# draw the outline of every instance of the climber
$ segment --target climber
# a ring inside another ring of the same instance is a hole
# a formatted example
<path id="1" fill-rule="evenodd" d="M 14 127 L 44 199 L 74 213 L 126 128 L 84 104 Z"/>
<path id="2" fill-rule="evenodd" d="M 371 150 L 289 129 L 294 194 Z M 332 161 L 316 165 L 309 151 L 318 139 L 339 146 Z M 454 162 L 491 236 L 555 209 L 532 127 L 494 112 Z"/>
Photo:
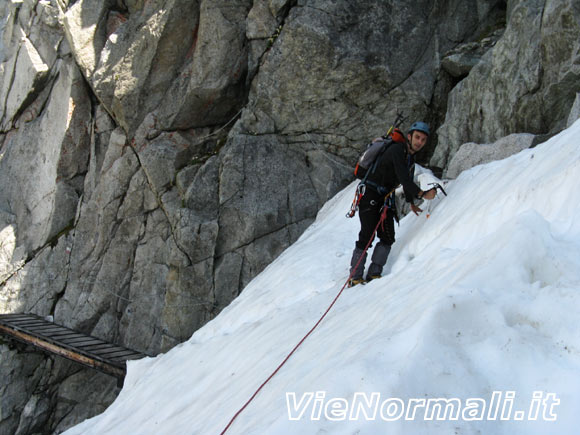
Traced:
<path id="1" fill-rule="evenodd" d="M 411 210 L 417 215 L 423 211 L 414 203 L 414 199 L 425 199 L 432 200 L 436 195 L 436 187 L 423 192 L 413 181 L 414 171 L 414 155 L 424 147 L 430 134 L 429 126 L 423 122 L 415 122 L 408 131 L 406 141 L 403 135 L 391 144 L 378 159 L 375 172 L 369 175 L 365 184 L 364 194 L 359 202 L 359 216 L 361 227 L 351 260 L 351 277 L 348 283 L 349 287 L 375 279 L 380 278 L 392 245 L 395 241 L 394 221 L 396 217 L 396 211 L 394 207 L 394 194 L 389 195 L 399 184 L 403 186 L 406 201 L 410 203 Z M 366 279 L 363 279 L 366 256 L 365 248 L 374 235 L 374 231 L 381 217 L 383 206 L 387 207 L 386 218 L 377 229 L 377 233 L 379 240 L 374 249 Z"/>

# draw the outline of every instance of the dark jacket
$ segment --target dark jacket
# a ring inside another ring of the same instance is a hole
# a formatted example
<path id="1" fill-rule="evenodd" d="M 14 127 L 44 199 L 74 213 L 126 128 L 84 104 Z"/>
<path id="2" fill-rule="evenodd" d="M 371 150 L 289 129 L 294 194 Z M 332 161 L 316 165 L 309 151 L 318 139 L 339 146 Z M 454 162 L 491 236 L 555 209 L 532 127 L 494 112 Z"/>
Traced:
<path id="1" fill-rule="evenodd" d="M 375 172 L 370 174 L 367 179 L 373 184 L 384 187 L 387 192 L 395 188 L 400 184 L 403 186 L 405 197 L 407 202 L 413 202 L 420 192 L 420 188 L 413 182 L 415 160 L 413 156 L 408 153 L 406 144 L 398 142 L 393 142 L 384 152 L 378 162 Z"/>

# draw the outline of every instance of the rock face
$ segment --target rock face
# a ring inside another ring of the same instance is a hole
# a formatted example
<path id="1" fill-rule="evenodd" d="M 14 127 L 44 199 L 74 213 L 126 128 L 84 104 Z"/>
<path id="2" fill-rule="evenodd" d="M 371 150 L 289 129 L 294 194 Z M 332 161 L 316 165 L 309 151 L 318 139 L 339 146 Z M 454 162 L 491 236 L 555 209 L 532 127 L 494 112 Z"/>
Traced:
<path id="1" fill-rule="evenodd" d="M 506 158 L 531 146 L 535 137 L 533 134 L 522 133 L 520 134 L 512 134 L 500 139 L 492 144 L 479 144 L 471 142 L 463 144 L 451 160 L 445 174 L 447 178 L 456 178 L 460 173 L 477 165 L 488 163 L 500 159 Z"/>
<path id="2" fill-rule="evenodd" d="M 569 127 L 577 121 L 580 117 L 580 93 L 576 93 L 576 96 L 568 118 L 567 120 L 566 127 Z"/>
<path id="3" fill-rule="evenodd" d="M 230 303 L 250 280 L 300 236 L 324 203 L 351 180 L 354 161 L 368 140 L 385 132 L 399 110 L 409 117 L 405 127 L 420 118 L 442 128 L 420 160 L 446 169 L 461 142 L 492 142 L 512 132 L 549 133 L 564 126 L 579 86 L 577 78 L 578 10 L 574 2 L 471 0 L 395 2 L 388 7 L 371 1 L 275 0 L 23 0 L 0 3 L 2 40 L 0 50 L 0 312 L 27 312 L 54 316 L 55 322 L 154 355 L 183 341 Z M 0 362 L 4 375 L 0 381 L 0 433 L 58 432 L 104 409 L 117 395 L 116 381 L 61 361 L 0 342 Z"/>
<path id="4" fill-rule="evenodd" d="M 555 133 L 566 126 L 567 117 L 578 90 L 580 74 L 579 64 L 580 60 L 580 11 L 574 2 L 534 1 L 509 1 L 507 27 L 502 37 L 494 47 L 486 53 L 465 79 L 460 82 L 450 93 L 447 112 L 444 123 L 438 131 L 439 145 L 430 163 L 435 166 L 445 167 L 460 145 L 469 141 L 484 143 L 492 142 L 511 133 L 524 132 L 536 134 Z"/>

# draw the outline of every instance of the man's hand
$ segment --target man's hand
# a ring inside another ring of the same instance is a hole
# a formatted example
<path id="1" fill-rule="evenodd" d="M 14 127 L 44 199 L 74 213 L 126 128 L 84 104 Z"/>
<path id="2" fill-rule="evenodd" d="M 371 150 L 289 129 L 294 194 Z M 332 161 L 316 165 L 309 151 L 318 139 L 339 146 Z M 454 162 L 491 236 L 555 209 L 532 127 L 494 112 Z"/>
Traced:
<path id="1" fill-rule="evenodd" d="M 437 193 L 436 188 L 432 188 L 427 191 L 424 192 L 421 198 L 424 199 L 431 200 L 435 198 L 436 194 Z"/>
<path id="2" fill-rule="evenodd" d="M 415 213 L 415 215 L 419 216 L 419 215 L 423 210 L 414 204 L 411 204 L 410 206 L 411 210 Z"/>

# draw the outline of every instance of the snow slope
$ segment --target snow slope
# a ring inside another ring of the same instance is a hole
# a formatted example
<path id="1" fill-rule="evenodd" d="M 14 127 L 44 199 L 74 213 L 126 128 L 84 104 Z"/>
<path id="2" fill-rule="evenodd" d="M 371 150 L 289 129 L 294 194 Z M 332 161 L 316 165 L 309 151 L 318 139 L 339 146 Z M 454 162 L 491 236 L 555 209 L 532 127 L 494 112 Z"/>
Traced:
<path id="1" fill-rule="evenodd" d="M 402 220 L 386 270 L 391 274 L 367 285 L 346 289 L 323 322 L 232 424 L 229 434 L 512 434 L 577 433 L 575 423 L 580 405 L 580 197 L 580 122 L 543 144 L 498 162 L 472 168 L 447 185 L 448 197 L 431 202 L 431 217 L 409 215 Z M 301 238 L 246 287 L 241 296 L 187 342 L 158 357 L 130 363 L 125 388 L 106 412 L 75 427 L 66 434 L 217 434 L 320 317 L 347 279 L 350 256 L 358 230 L 358 219 L 345 219 L 354 190 L 354 183 L 326 204 L 313 224 Z M 397 407 L 409 411 L 409 399 L 458 398 L 464 405 L 478 403 L 478 414 L 460 413 L 458 420 L 427 420 L 421 407 L 413 420 L 406 420 Z M 370 398 L 380 395 L 380 408 L 374 419 L 362 413 L 352 420 L 340 413 L 340 406 L 353 408 L 355 392 Z M 487 418 L 498 402 L 496 420 Z M 492 401 L 495 392 L 501 393 L 504 402 Z M 469 421 L 469 415 L 483 416 L 481 421 Z M 556 414 L 556 421 L 544 420 Z"/>

